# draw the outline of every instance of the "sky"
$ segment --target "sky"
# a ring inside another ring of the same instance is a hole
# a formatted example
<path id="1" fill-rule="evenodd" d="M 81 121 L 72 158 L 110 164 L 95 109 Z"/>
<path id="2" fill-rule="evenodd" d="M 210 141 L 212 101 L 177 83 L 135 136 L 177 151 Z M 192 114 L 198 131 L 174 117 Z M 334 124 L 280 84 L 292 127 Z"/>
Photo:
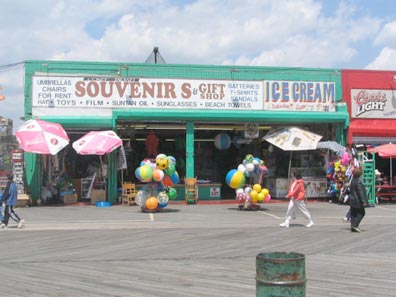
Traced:
<path id="1" fill-rule="evenodd" d="M 167 64 L 243 65 L 248 66 L 278 66 L 320 68 L 396 70 L 396 11 L 393 0 L 244 0 L 149 0 L 1 0 L 0 16 L 0 93 L 7 98 L 0 101 L 0 116 L 14 120 L 14 132 L 23 122 L 20 118 L 24 116 L 24 61 L 33 60 L 88 61 L 142 63 L 146 61 L 155 46 L 159 46 L 159 52 Z"/>

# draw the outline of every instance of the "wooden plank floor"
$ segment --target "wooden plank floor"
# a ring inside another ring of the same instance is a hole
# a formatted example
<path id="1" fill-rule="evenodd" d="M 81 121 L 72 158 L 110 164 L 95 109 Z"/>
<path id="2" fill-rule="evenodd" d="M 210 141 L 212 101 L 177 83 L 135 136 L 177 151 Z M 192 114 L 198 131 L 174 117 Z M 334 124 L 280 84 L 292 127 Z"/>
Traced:
<path id="1" fill-rule="evenodd" d="M 255 256 L 263 252 L 295 251 L 306 255 L 307 296 L 316 297 L 327 296 L 353 297 L 370 296 L 396 296 L 396 204 L 385 204 L 369 209 L 361 225 L 362 233 L 351 233 L 348 224 L 342 222 L 341 218 L 347 210 L 346 206 L 322 202 L 308 204 L 316 225 L 307 229 L 301 213 L 288 229 L 279 227 L 288 205 L 281 203 L 265 204 L 260 211 L 239 211 L 236 205 L 170 205 L 162 212 L 153 214 L 141 213 L 136 206 L 127 207 L 115 206 L 108 208 L 98 208 L 91 206 L 34 207 L 17 209 L 17 213 L 26 219 L 26 228 L 17 229 L 11 224 L 9 230 L 0 230 L 0 274 L 2 278 L 0 296 L 66 296 L 70 297 L 99 296 L 174 296 L 179 297 L 200 296 L 255 296 Z"/>

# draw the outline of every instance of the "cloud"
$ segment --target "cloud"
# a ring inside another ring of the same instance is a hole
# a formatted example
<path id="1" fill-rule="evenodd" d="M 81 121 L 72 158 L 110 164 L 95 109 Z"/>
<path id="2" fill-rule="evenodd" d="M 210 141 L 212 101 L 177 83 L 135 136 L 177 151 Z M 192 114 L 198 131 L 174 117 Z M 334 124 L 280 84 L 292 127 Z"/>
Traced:
<path id="1" fill-rule="evenodd" d="M 386 45 L 394 47 L 396 47 L 396 21 L 391 21 L 393 22 L 386 23 L 374 40 L 374 45 Z"/>
<path id="2" fill-rule="evenodd" d="M 372 70 L 396 70 L 396 48 L 392 48 L 386 47 L 385 46 L 375 60 L 365 67 L 365 69 Z"/>
<path id="3" fill-rule="evenodd" d="M 160 53 L 168 64 L 251 65 L 272 66 L 348 68 L 350 61 L 362 57 L 360 44 L 364 43 L 373 53 L 375 49 L 380 53 L 377 58 L 372 57 L 373 62 L 359 60 L 360 67 L 390 67 L 392 61 L 384 62 L 393 57 L 396 46 L 395 21 L 390 20 L 384 25 L 382 16 L 369 16 L 362 5 L 352 6 L 350 1 L 295 0 L 291 1 L 259 0 L 198 0 L 182 1 L 160 0 L 145 1 L 133 0 L 73 0 L 63 1 L 41 0 L 32 1 L 6 0 L 2 7 L 0 65 L 29 60 L 63 60 L 143 63 L 150 54 L 154 46 L 159 46 Z M 1 115 L 12 115 L 15 119 L 23 114 L 23 86 L 19 86 L 23 78 L 22 70 L 10 81 L 7 73 L 0 73 L 0 82 L 5 90 L 19 92 L 11 95 L 19 104 L 2 110 Z"/>

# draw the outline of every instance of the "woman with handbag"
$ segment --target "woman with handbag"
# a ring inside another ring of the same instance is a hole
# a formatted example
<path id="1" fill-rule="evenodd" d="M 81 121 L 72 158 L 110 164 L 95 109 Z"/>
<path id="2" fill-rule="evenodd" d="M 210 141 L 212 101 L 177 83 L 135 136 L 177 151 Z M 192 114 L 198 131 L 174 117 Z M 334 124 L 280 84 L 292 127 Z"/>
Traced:
<path id="1" fill-rule="evenodd" d="M 355 168 L 353 171 L 353 176 L 350 187 L 349 204 L 350 204 L 351 226 L 351 232 L 362 232 L 359 228 L 360 223 L 365 215 L 365 207 L 368 207 L 368 200 L 367 196 L 366 191 L 362 182 L 360 179 L 362 172 L 361 168 Z"/>

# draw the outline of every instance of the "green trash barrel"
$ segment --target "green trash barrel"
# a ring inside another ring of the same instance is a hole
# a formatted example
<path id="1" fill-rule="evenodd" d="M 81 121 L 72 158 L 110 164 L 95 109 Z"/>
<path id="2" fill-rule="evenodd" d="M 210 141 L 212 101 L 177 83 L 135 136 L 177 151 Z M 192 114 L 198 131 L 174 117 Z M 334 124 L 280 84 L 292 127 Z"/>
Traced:
<path id="1" fill-rule="evenodd" d="M 275 252 L 271 253 L 261 253 L 256 256 L 256 297 L 305 297 L 306 288 L 305 265 L 305 256 L 302 254 L 291 252 Z"/>

